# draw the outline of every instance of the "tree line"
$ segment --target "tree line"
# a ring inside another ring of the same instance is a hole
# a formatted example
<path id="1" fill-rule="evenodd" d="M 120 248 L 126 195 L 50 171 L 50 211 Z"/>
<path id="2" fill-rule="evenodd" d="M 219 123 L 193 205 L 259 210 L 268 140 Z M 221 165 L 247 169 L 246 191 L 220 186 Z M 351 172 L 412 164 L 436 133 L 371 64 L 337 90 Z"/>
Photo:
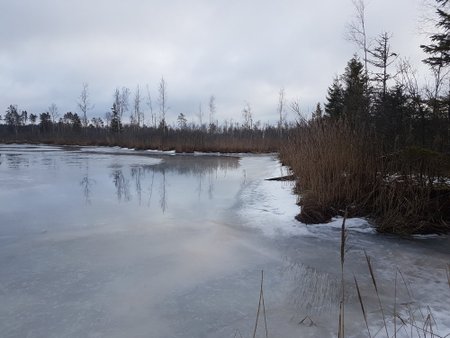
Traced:
<path id="1" fill-rule="evenodd" d="M 79 113 L 67 112 L 60 118 L 57 106 L 53 103 L 47 111 L 40 114 L 30 114 L 26 111 L 20 111 L 16 105 L 9 105 L 3 119 L 4 124 L 0 124 L 0 141 L 5 142 L 37 142 L 88 145 L 117 145 L 136 148 L 175 149 L 179 151 L 239 151 L 272 152 L 277 150 L 280 139 L 281 130 L 289 128 L 285 118 L 284 95 L 279 104 L 278 112 L 281 121 L 275 126 L 254 121 L 252 106 L 247 102 L 242 111 L 242 121 L 225 120 L 221 125 L 216 117 L 216 99 L 214 95 L 209 96 L 208 106 L 205 112 L 199 104 L 197 115 L 198 123 L 188 121 L 185 113 L 179 113 L 175 124 L 170 125 L 167 121 L 167 114 L 169 110 L 166 80 L 162 77 L 159 83 L 157 100 L 155 108 L 147 86 L 147 95 L 143 97 L 141 88 L 137 86 L 133 96 L 129 88 L 123 87 L 114 90 L 111 108 L 103 117 L 88 118 L 89 112 L 95 107 L 91 104 L 88 84 L 84 82 L 78 102 Z M 147 124 L 145 118 L 144 109 L 150 114 Z M 128 122 L 124 122 L 128 114 Z"/>

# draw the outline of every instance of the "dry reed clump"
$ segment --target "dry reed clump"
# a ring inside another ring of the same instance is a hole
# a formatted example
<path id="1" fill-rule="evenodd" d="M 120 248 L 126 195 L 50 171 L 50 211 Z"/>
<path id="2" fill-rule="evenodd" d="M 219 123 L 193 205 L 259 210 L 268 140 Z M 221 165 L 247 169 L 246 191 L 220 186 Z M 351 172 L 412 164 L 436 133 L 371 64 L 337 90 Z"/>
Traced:
<path id="1" fill-rule="evenodd" d="M 414 183 L 394 182 L 380 187 L 376 198 L 373 202 L 373 210 L 372 215 L 377 222 L 377 227 L 378 231 L 382 232 L 404 234 L 414 234 L 445 233 L 449 231 L 449 212 L 450 204 L 449 191 L 439 191 L 429 187 L 419 186 Z"/>
<path id="2" fill-rule="evenodd" d="M 385 157 L 385 164 L 386 168 L 377 188 L 376 193 L 371 202 L 372 208 L 372 216 L 376 219 L 379 231 L 384 232 L 404 234 L 418 233 L 422 234 L 433 233 L 447 233 L 450 229 L 450 187 L 448 183 L 448 177 L 450 177 L 450 156 L 415 147 L 411 147 Z"/>
<path id="3" fill-rule="evenodd" d="M 450 175 L 448 156 L 417 148 L 409 148 L 401 152 L 390 154 L 383 154 L 382 141 L 377 140 L 376 136 L 364 130 L 354 130 L 344 121 L 335 121 L 327 119 L 300 123 L 290 134 L 288 141 L 280 150 L 281 161 L 290 166 L 297 179 L 296 189 L 300 197 L 301 212 L 297 219 L 307 224 L 327 222 L 334 216 L 343 214 L 344 209 L 348 210 L 349 216 L 369 216 L 375 220 L 379 231 L 402 234 L 421 233 L 441 233 L 450 231 L 450 187 L 448 183 Z"/>
<path id="4" fill-rule="evenodd" d="M 312 121 L 302 123 L 290 135 L 288 143 L 281 148 L 280 155 L 282 161 L 289 165 L 298 178 L 297 189 L 301 196 L 302 213 L 298 217 L 302 219 L 310 219 L 310 223 L 321 223 L 340 213 L 350 205 L 349 211 L 351 216 L 362 214 L 366 206 L 366 202 L 371 196 L 379 178 L 376 173 L 380 171 L 382 163 L 378 159 L 376 148 L 369 138 L 362 137 L 359 133 L 353 130 L 345 123 L 341 121 Z M 313 213 L 314 217 L 309 217 Z M 319 217 L 320 213 L 324 217 Z"/>

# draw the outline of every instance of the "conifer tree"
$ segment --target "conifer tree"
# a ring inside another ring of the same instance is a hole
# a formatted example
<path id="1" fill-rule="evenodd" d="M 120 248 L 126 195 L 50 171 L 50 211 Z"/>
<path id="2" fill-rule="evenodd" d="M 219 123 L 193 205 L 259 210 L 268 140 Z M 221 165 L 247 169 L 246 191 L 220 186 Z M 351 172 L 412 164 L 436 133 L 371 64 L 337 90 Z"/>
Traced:
<path id="1" fill-rule="evenodd" d="M 388 71 L 388 67 L 393 64 L 398 56 L 398 54 L 394 52 L 391 52 L 390 44 L 389 41 L 392 35 L 386 32 L 382 32 L 375 40 L 375 45 L 372 49 L 368 51 L 371 57 L 368 61 L 371 65 L 377 68 L 377 70 L 374 74 L 373 80 L 380 84 L 380 88 L 379 90 L 381 102 L 384 102 L 385 100 L 388 88 L 387 85 L 388 81 L 391 77 Z"/>
<path id="2" fill-rule="evenodd" d="M 370 116 L 369 117 L 370 100 L 369 93 L 368 78 L 365 72 L 364 67 L 357 56 L 354 56 L 348 63 L 343 76 L 344 89 L 343 102 L 344 102 L 343 113 L 344 118 L 348 121 L 353 128 L 363 127 L 368 125 Z"/>
<path id="3" fill-rule="evenodd" d="M 111 109 L 112 110 L 110 127 L 112 132 L 117 133 L 121 131 L 122 127 L 121 123 L 120 114 L 116 103 L 114 101 L 113 106 Z"/>
<path id="4" fill-rule="evenodd" d="M 328 89 L 327 102 L 325 105 L 325 115 L 331 118 L 338 119 L 342 117 L 344 101 L 343 93 L 344 91 L 341 83 L 338 77 L 336 77 L 333 82 L 333 83 Z"/>
<path id="5" fill-rule="evenodd" d="M 429 45 L 421 45 L 422 50 L 430 56 L 422 61 L 426 63 L 433 67 L 439 66 L 440 67 L 444 67 L 450 65 L 450 13 L 448 4 L 448 0 L 435 0 L 438 4 L 436 9 L 436 13 L 438 17 L 437 23 L 437 27 L 439 31 L 434 34 L 430 36 L 431 42 Z"/>
<path id="6" fill-rule="evenodd" d="M 312 119 L 314 120 L 318 120 L 322 119 L 323 115 L 323 113 L 322 108 L 320 103 L 317 103 L 315 111 L 312 114 Z"/>
<path id="7" fill-rule="evenodd" d="M 421 45 L 422 50 L 430 56 L 422 61 L 431 67 L 431 68 L 435 77 L 436 86 L 430 103 L 433 108 L 433 114 L 438 130 L 441 129 L 439 138 L 444 140 L 439 148 L 442 150 L 445 147 L 450 148 L 450 88 L 445 97 L 439 98 L 439 88 L 442 81 L 442 69 L 450 66 L 450 9 L 448 4 L 449 0 L 436 0 L 437 4 L 436 11 L 438 17 L 436 27 L 438 31 L 434 34 L 430 36 L 431 42 L 429 45 Z M 442 123 L 441 110 L 446 110 L 446 128 L 443 128 Z"/>

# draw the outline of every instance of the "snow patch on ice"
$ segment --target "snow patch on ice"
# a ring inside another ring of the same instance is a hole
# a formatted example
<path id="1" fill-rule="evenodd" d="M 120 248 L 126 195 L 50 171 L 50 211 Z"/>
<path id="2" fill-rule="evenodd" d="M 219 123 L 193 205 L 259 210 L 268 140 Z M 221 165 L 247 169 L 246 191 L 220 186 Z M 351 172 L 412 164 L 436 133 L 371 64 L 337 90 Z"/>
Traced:
<path id="1" fill-rule="evenodd" d="M 285 176 L 288 172 L 287 168 L 281 166 L 280 162 L 266 159 L 258 167 L 250 168 L 244 165 L 246 171 L 243 174 L 243 178 L 242 187 L 239 198 L 247 203 L 240 208 L 239 215 L 243 221 L 245 226 L 258 229 L 262 231 L 264 235 L 271 237 L 278 235 L 290 236 L 293 235 L 303 235 L 309 233 L 305 226 L 300 226 L 295 217 L 299 210 L 296 204 L 296 196 L 292 193 L 293 186 L 293 182 L 285 181 L 267 181 L 266 178 Z M 248 158 L 244 156 L 243 161 L 245 162 Z"/>
<path id="2" fill-rule="evenodd" d="M 315 232 L 319 227 L 324 228 L 341 228 L 343 217 L 335 217 L 330 222 L 321 224 L 307 225 L 296 220 L 295 217 L 300 211 L 300 207 L 296 204 L 297 200 L 297 196 L 293 193 L 294 181 L 269 181 L 265 179 L 269 178 L 287 176 L 290 172 L 288 168 L 282 166 L 280 162 L 271 160 L 269 163 L 265 163 L 260 167 L 254 169 L 261 171 L 263 168 L 263 178 L 253 172 L 244 173 L 244 177 L 243 188 L 241 194 L 241 198 L 246 201 L 246 205 L 241 208 L 240 215 L 245 221 L 245 225 L 254 228 L 259 228 L 267 236 L 283 235 L 286 236 L 311 235 L 313 226 Z M 346 220 L 346 229 L 355 232 L 371 234 L 376 232 L 367 220 L 363 218 L 351 218 Z"/>
<path id="3" fill-rule="evenodd" d="M 130 153 L 135 151 L 135 149 L 130 148 L 126 148 L 117 146 L 109 147 L 86 146 L 85 146 L 81 146 L 83 147 L 80 147 L 80 151 L 85 152 L 89 152 L 102 153 L 109 154 L 114 153 L 112 154 L 119 153 Z"/>
<path id="4" fill-rule="evenodd" d="M 176 151 L 175 150 L 171 150 L 165 151 L 152 149 L 151 149 L 144 150 L 148 153 L 155 154 L 172 155 L 175 155 L 176 153 Z"/>
<path id="5" fill-rule="evenodd" d="M 363 233 L 376 233 L 375 229 L 366 219 L 362 218 L 348 218 L 345 222 L 345 228 L 348 230 Z M 335 217 L 328 223 L 319 224 L 316 226 L 335 228 L 342 228 L 343 217 Z"/>

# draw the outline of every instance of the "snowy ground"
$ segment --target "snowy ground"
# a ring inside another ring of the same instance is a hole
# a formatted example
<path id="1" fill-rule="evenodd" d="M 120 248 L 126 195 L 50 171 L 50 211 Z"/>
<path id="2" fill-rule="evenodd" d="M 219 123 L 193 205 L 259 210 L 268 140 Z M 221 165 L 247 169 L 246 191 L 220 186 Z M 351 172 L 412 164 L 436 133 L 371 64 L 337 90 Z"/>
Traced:
<path id="1" fill-rule="evenodd" d="M 273 156 L 222 156 L 207 154 L 183 155 L 95 147 L 69 151 L 58 147 L 0 145 L 0 331 L 2 337 L 229 337 L 251 337 L 257 308 L 261 269 L 265 273 L 264 287 L 269 337 L 335 337 L 340 293 L 339 247 L 341 218 L 327 224 L 306 226 L 293 218 L 299 212 L 290 182 L 268 181 L 264 179 L 287 174 Z M 396 326 L 399 331 L 397 337 L 425 337 L 410 325 L 402 327 L 399 320 L 394 324 L 392 314 L 395 308 L 405 322 L 413 320 L 413 324 L 422 328 L 430 310 L 433 316 L 432 330 L 442 336 L 450 332 L 450 291 L 444 267 L 450 262 L 449 237 L 401 238 L 377 235 L 363 218 L 347 221 L 349 233 L 345 267 L 346 285 L 346 337 L 363 337 L 367 336 L 352 276 L 358 280 L 368 315 L 372 337 L 382 326 L 382 318 L 365 259 L 364 250 L 371 256 L 390 336 Z M 383 329 L 377 336 L 387 336 Z"/>

